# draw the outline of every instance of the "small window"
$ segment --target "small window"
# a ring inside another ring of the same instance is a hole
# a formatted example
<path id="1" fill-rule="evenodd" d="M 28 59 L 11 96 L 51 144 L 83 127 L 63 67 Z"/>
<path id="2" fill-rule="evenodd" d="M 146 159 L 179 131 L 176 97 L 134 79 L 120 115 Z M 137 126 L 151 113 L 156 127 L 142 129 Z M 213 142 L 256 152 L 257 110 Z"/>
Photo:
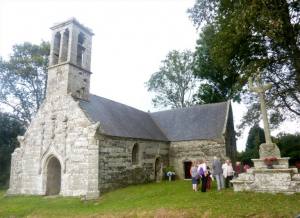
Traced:
<path id="1" fill-rule="evenodd" d="M 132 150 L 132 163 L 133 165 L 137 165 L 139 162 L 139 147 L 138 143 L 135 143 Z"/>

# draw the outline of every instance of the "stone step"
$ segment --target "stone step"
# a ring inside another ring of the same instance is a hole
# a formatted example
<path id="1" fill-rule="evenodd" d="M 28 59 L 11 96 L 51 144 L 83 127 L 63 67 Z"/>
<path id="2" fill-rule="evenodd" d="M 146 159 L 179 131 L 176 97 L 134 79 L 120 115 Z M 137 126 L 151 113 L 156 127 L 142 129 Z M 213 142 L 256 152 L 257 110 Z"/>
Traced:
<path id="1" fill-rule="evenodd" d="M 254 175 L 251 173 L 242 173 L 238 175 L 240 176 L 236 179 L 241 180 L 248 180 L 253 181 L 254 179 Z"/>
<path id="2" fill-rule="evenodd" d="M 300 173 L 296 173 L 298 174 L 294 174 L 292 177 L 292 181 L 299 181 L 300 183 Z"/>
<path id="3" fill-rule="evenodd" d="M 254 182 L 255 181 L 246 180 L 234 179 L 230 181 L 231 183 L 236 184 L 244 184 L 245 183 L 250 184 Z"/>

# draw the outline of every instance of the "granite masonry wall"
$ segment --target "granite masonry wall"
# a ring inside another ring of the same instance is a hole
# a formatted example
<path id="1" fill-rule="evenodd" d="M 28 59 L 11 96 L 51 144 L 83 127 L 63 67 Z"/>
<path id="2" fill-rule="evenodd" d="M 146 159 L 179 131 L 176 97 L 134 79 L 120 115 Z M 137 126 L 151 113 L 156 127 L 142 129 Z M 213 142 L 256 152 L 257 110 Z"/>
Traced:
<path id="1" fill-rule="evenodd" d="M 117 188 L 126 186 L 132 184 L 138 184 L 153 181 L 161 178 L 155 178 L 155 174 L 157 174 L 156 177 L 161 177 L 162 173 L 161 170 L 163 166 L 167 166 L 169 162 L 168 156 L 169 150 L 169 143 L 167 142 L 151 141 L 135 139 L 106 136 L 98 134 L 99 146 L 99 186 L 100 192 L 105 192 Z M 137 153 L 138 151 L 136 163 L 132 163 L 133 157 L 133 147 L 138 146 Z M 155 173 L 155 168 L 161 169 L 156 173 Z M 155 166 L 155 162 L 158 166 Z"/>
<path id="2" fill-rule="evenodd" d="M 174 167 L 178 177 L 181 179 L 185 179 L 184 172 L 184 162 L 198 160 L 206 160 L 208 165 L 210 166 L 212 162 L 214 156 L 217 156 L 224 160 L 228 157 L 226 157 L 226 147 L 224 142 L 220 142 L 209 140 L 196 140 L 192 141 L 185 141 L 171 142 L 170 147 L 170 165 Z"/>
<path id="3" fill-rule="evenodd" d="M 46 193 L 47 178 L 51 178 L 47 173 L 47 166 L 50 159 L 55 158 L 59 160 L 61 171 L 61 180 L 60 195 L 65 196 L 85 196 L 88 198 L 93 198 L 98 197 L 98 149 L 99 149 L 95 135 L 99 125 L 90 122 L 78 105 L 78 102 L 68 95 L 63 96 L 49 97 L 44 102 L 36 116 L 32 121 L 24 136 L 19 138 L 20 143 L 20 147 L 16 149 L 12 155 L 12 160 L 10 186 L 7 194 L 19 194 L 42 195 Z"/>

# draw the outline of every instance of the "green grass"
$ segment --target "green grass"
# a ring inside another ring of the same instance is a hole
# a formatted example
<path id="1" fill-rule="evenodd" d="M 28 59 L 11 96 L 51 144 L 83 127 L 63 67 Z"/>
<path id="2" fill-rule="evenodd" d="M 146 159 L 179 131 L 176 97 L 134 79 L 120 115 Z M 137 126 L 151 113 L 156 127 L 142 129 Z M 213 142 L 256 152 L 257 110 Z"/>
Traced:
<path id="1" fill-rule="evenodd" d="M 78 198 L 65 198 L 59 197 L 55 198 L 32 196 L 4 197 L 5 191 L 0 189 L 0 217 L 294 217 L 300 213 L 300 195 L 267 194 L 259 193 L 235 193 L 231 190 L 225 190 L 220 192 L 216 191 L 215 187 L 207 193 L 195 192 L 191 191 L 191 185 L 190 181 L 178 181 L 174 182 L 166 182 L 132 186 L 103 194 L 99 200 L 95 201 L 82 201 Z"/>

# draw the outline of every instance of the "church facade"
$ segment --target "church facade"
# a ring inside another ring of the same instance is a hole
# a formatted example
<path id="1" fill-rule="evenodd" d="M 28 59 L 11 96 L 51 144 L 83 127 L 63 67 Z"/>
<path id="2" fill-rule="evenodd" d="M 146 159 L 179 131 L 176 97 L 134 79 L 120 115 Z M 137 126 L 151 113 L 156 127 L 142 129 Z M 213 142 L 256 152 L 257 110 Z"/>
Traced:
<path id="1" fill-rule="evenodd" d="M 51 27 L 52 36 L 46 98 L 24 135 L 17 137 L 21 146 L 12 153 L 10 184 L 8 194 L 83 196 L 88 199 L 96 198 L 103 192 L 128 185 L 149 182 L 162 179 L 162 168 L 169 165 L 174 167 L 179 178 L 189 178 L 189 169 L 191 161 L 203 159 L 210 161 L 216 155 L 223 159 L 228 158 L 235 159 L 236 149 L 232 110 L 229 102 L 195 106 L 187 108 L 150 113 L 144 112 L 131 107 L 105 98 L 90 94 L 89 90 L 91 73 L 90 69 L 91 59 L 92 31 L 75 20 L 75 18 Z"/>

